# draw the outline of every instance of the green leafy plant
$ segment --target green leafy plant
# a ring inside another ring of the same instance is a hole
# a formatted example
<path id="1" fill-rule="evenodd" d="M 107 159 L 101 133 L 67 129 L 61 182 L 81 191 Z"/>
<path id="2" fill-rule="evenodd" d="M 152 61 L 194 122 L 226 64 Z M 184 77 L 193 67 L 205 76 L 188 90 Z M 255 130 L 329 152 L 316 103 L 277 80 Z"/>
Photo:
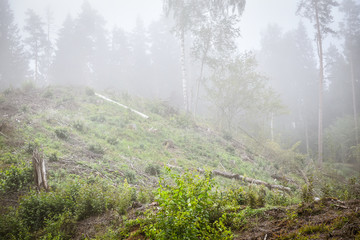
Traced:
<path id="1" fill-rule="evenodd" d="M 164 179 L 160 179 L 160 186 L 157 195 L 157 200 L 161 209 L 156 214 L 154 223 L 145 228 L 146 235 L 152 239 L 231 239 L 232 236 L 230 231 L 224 224 L 226 217 L 225 213 L 218 218 L 211 222 L 212 217 L 212 213 L 216 205 L 216 196 L 213 191 L 215 183 L 211 178 L 209 174 L 205 177 L 201 177 L 190 172 L 188 172 L 181 176 L 172 174 L 168 168 L 167 170 L 175 184 L 167 184 Z"/>
<path id="2" fill-rule="evenodd" d="M 22 189 L 26 187 L 33 180 L 32 169 L 29 165 L 24 162 L 20 162 L 22 163 L 16 165 L 12 165 L 8 168 L 0 171 L 0 192 L 17 191 Z"/>
<path id="3" fill-rule="evenodd" d="M 57 137 L 63 140 L 67 140 L 69 137 L 67 130 L 63 128 L 57 128 L 56 130 L 55 128 L 55 133 Z"/>

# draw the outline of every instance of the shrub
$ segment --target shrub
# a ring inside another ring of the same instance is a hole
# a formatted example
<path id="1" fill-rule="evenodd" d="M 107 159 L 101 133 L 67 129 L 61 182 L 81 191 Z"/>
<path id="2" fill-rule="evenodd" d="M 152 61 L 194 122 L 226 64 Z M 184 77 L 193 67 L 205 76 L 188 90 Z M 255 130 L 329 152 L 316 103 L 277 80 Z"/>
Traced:
<path id="1" fill-rule="evenodd" d="M 53 92 L 49 89 L 48 89 L 41 95 L 45 98 L 52 98 L 53 96 Z"/>
<path id="2" fill-rule="evenodd" d="M 56 130 L 55 128 L 55 133 L 57 137 L 63 140 L 67 140 L 69 138 L 67 130 L 63 128 L 57 128 Z"/>
<path id="3" fill-rule="evenodd" d="M 112 145 L 114 145 L 118 144 L 118 139 L 114 137 L 109 137 L 108 139 L 107 137 L 107 142 Z"/>
<path id="4" fill-rule="evenodd" d="M 50 157 L 48 157 L 50 162 L 54 162 L 58 161 L 58 159 L 57 152 L 53 152 L 48 156 Z"/>
<path id="5" fill-rule="evenodd" d="M 62 214 L 67 211 L 74 211 L 74 201 L 70 197 L 60 193 L 61 192 L 42 192 L 39 194 L 33 192 L 21 200 L 20 205 L 18 211 L 19 217 L 26 227 L 29 227 L 31 231 L 35 231 L 40 229 L 44 227 L 46 219 L 54 219 Z"/>
<path id="6" fill-rule="evenodd" d="M 88 87 L 86 87 L 85 92 L 87 96 L 94 96 L 95 94 L 94 90 Z"/>
<path id="7" fill-rule="evenodd" d="M 160 209 L 156 214 L 154 223 L 145 228 L 146 235 L 152 239 L 231 239 L 231 232 L 225 227 L 224 222 L 227 216 L 223 215 L 214 221 L 210 221 L 211 213 L 214 208 L 216 198 L 212 191 L 215 183 L 208 174 L 204 179 L 191 173 L 186 173 L 181 176 L 170 174 L 176 185 L 168 185 L 164 180 L 160 180 L 160 186 L 158 190 L 157 196 Z"/>
<path id="8" fill-rule="evenodd" d="M 91 121 L 100 123 L 104 123 L 106 120 L 104 116 L 102 115 L 98 115 L 96 116 L 92 116 L 90 119 Z"/>
<path id="9" fill-rule="evenodd" d="M 24 92 L 27 92 L 35 88 L 35 84 L 34 82 L 30 80 L 25 80 L 27 81 L 23 81 L 21 87 Z"/>
<path id="10" fill-rule="evenodd" d="M 0 171 L 0 192 L 17 191 L 22 189 L 29 185 L 33 179 L 33 177 L 32 172 L 33 174 L 32 168 L 25 163 L 26 162 L 21 162 L 20 164 L 16 165 L 12 165 L 8 168 Z"/>
<path id="11" fill-rule="evenodd" d="M 76 209 L 75 213 L 78 219 L 78 220 L 82 220 L 86 218 L 87 217 L 105 212 L 105 211 L 108 207 L 107 191 L 100 184 L 96 183 L 92 184 L 85 184 L 80 188 L 79 192 L 79 196 L 77 199 L 76 205 Z"/>
<path id="12" fill-rule="evenodd" d="M 101 145 L 97 144 L 91 144 L 89 147 L 89 151 L 94 152 L 92 153 L 103 155 L 105 152 Z"/>
<path id="13" fill-rule="evenodd" d="M 80 132 L 83 132 L 85 128 L 84 127 L 84 126 L 83 122 L 79 121 L 76 121 L 73 123 L 73 127 Z"/>
<path id="14" fill-rule="evenodd" d="M 145 168 L 145 172 L 150 175 L 152 176 L 156 176 L 160 174 L 160 167 L 158 165 L 154 165 L 150 164 Z"/>
<path id="15" fill-rule="evenodd" d="M 313 201 L 314 198 L 313 183 L 312 179 L 310 179 L 308 184 L 303 185 L 302 190 L 301 197 L 303 202 L 309 203 L 309 202 Z"/>

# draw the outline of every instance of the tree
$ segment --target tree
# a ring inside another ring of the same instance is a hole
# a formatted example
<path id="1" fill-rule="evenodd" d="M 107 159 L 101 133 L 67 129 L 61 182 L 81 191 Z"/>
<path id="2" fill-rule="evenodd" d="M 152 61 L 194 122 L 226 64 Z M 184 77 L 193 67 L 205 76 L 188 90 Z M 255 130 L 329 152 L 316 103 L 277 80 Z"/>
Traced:
<path id="1" fill-rule="evenodd" d="M 41 62 L 43 63 L 42 69 L 44 69 L 44 73 L 43 71 L 45 83 L 49 83 L 49 78 L 51 66 L 52 62 L 53 62 L 54 48 L 52 40 L 52 36 L 53 20 L 53 13 L 50 9 L 49 6 L 46 10 L 45 26 L 46 40 L 43 59 Z"/>
<path id="2" fill-rule="evenodd" d="M 228 8 L 232 5 L 221 5 L 220 2 L 214 1 L 204 1 L 200 17 L 201 20 L 196 23 L 191 30 L 192 38 L 193 36 L 192 53 L 194 59 L 200 62 L 200 73 L 197 79 L 194 108 L 193 113 L 195 118 L 196 115 L 198 104 L 200 88 L 204 81 L 204 69 L 205 65 L 212 69 L 217 67 L 219 63 L 225 60 L 231 56 L 236 52 L 236 45 L 235 41 L 240 35 L 240 30 L 238 26 L 239 20 L 245 5 L 244 1 L 241 6 L 238 6 L 238 11 L 228 11 Z"/>
<path id="3" fill-rule="evenodd" d="M 75 35 L 75 22 L 69 14 L 65 20 L 59 32 L 57 42 L 57 49 L 55 53 L 55 56 L 51 71 L 52 77 L 54 83 L 63 84 L 73 84 L 77 82 L 82 76 L 82 72 L 79 58 L 77 52 L 77 46 L 74 41 Z"/>
<path id="4" fill-rule="evenodd" d="M 207 88 L 210 99 L 210 101 L 214 104 L 218 122 L 220 128 L 228 132 L 234 132 L 233 125 L 236 118 L 240 117 L 244 118 L 247 116 L 260 113 L 266 115 L 270 112 L 275 112 L 280 105 L 274 94 L 266 85 L 266 78 L 256 72 L 256 61 L 254 55 L 247 53 L 245 53 L 232 60 L 223 63 L 214 73 L 210 78 L 210 82 Z"/>
<path id="5" fill-rule="evenodd" d="M 179 67 L 180 65 L 180 52 L 178 47 L 177 40 L 174 35 L 170 33 L 171 23 L 166 18 L 162 18 L 157 21 L 152 23 L 149 27 L 149 39 L 151 43 L 150 50 L 151 68 L 150 76 L 154 91 L 156 97 L 167 101 L 173 105 L 182 106 L 182 99 L 181 94 L 175 95 L 181 87 L 181 72 Z"/>
<path id="6" fill-rule="evenodd" d="M 230 0 L 222 1 L 218 0 L 212 1 L 200 0 L 164 0 L 164 10 L 167 16 L 171 14 L 175 24 L 174 31 L 176 36 L 180 39 L 181 51 L 181 60 L 182 80 L 183 90 L 184 104 L 186 111 L 189 111 L 189 104 L 187 84 L 185 62 L 185 37 L 186 33 L 190 32 L 194 29 L 201 29 L 201 24 L 204 23 L 204 19 L 214 19 L 214 17 L 223 14 L 233 13 L 237 11 L 240 15 L 244 8 L 245 4 L 245 0 Z M 207 48 L 205 42 L 205 48 L 203 53 L 207 53 Z"/>
<path id="7" fill-rule="evenodd" d="M 57 48 L 53 70 L 55 81 L 63 83 L 80 84 L 85 85 L 89 84 L 94 85 L 98 84 L 103 87 L 105 85 L 100 80 L 108 79 L 109 70 L 108 68 L 110 60 L 105 28 L 104 29 L 105 21 L 85 0 L 82 6 L 79 16 L 74 21 L 69 15 L 63 25 L 63 27 L 60 31 L 57 43 Z"/>
<path id="8" fill-rule="evenodd" d="M 314 25 L 315 32 L 315 38 L 317 49 L 319 61 L 319 98 L 318 121 L 318 164 L 320 168 L 322 166 L 323 156 L 323 102 L 324 70 L 323 47 L 323 41 L 327 34 L 335 32 L 329 27 L 333 20 L 333 16 L 331 15 L 331 11 L 333 7 L 337 6 L 336 1 L 332 0 L 300 0 L 297 11 L 297 13 L 304 17 L 309 19 Z"/>
<path id="9" fill-rule="evenodd" d="M 345 40 L 345 54 L 349 63 L 350 67 L 350 71 L 352 99 L 353 113 L 355 129 L 356 145 L 359 145 L 358 127 L 357 112 L 356 79 L 356 74 L 355 69 L 356 63 L 360 63 L 360 9 L 360 4 L 356 4 L 353 0 L 343 0 L 340 10 L 344 13 L 344 19 L 341 27 Z"/>
<path id="10" fill-rule="evenodd" d="M 24 28 L 28 35 L 25 41 L 28 47 L 29 55 L 30 59 L 34 62 L 34 82 L 38 82 L 42 76 L 42 72 L 40 68 L 40 63 L 43 56 L 47 44 L 46 39 L 46 35 L 44 29 L 44 24 L 41 19 L 39 15 L 37 15 L 32 9 L 28 9 L 26 13 L 27 18 L 26 19 L 26 24 Z"/>
<path id="11" fill-rule="evenodd" d="M 313 103 L 316 102 L 316 89 L 315 89 L 317 77 L 316 61 L 313 51 L 312 43 L 308 36 L 304 24 L 300 22 L 297 28 L 287 32 L 283 32 L 278 25 L 269 25 L 262 37 L 261 42 L 261 48 L 258 54 L 259 66 L 259 70 L 265 74 L 269 79 L 270 84 L 275 91 L 280 94 L 280 98 L 287 108 L 288 112 L 285 114 L 274 116 L 274 120 L 273 124 L 276 135 L 282 137 L 282 142 L 289 143 L 288 147 L 301 140 L 302 143 L 300 147 L 309 154 L 311 153 L 310 147 L 314 138 L 311 134 L 316 126 L 317 119 L 313 119 L 312 115 L 316 115 L 317 110 Z"/>
<path id="12" fill-rule="evenodd" d="M 103 17 L 94 9 L 91 6 L 86 0 L 81 6 L 81 11 L 78 17 L 75 21 L 75 30 L 74 43 L 76 47 L 77 60 L 79 65 L 81 66 L 82 74 L 81 78 L 78 80 L 85 84 L 100 84 L 100 79 L 106 79 L 108 71 L 107 67 L 109 62 L 109 52 L 107 38 L 106 39 L 105 21 Z"/>
<path id="13" fill-rule="evenodd" d="M 17 26 L 14 22 L 14 17 L 7 0 L 0 0 L 0 89 L 10 85 L 16 86 L 24 80 L 27 72 L 27 62 L 25 57 L 25 53 L 21 42 L 21 38 L 19 34 L 19 30 Z"/>
<path id="14" fill-rule="evenodd" d="M 138 18 L 136 22 L 136 25 L 134 30 L 130 36 L 131 42 L 130 46 L 132 50 L 132 84 L 131 86 L 133 91 L 143 96 L 149 97 L 151 94 L 151 83 L 148 78 L 150 67 L 150 60 L 148 52 L 148 46 L 149 41 L 146 35 L 146 30 L 142 19 Z M 139 86 L 143 86 L 140 89 Z"/>
<path id="15" fill-rule="evenodd" d="M 115 27 L 112 32 L 110 48 L 110 70 L 111 74 L 109 77 L 112 86 L 117 87 L 121 89 L 130 89 L 130 77 L 131 61 L 132 55 L 130 47 L 129 38 L 124 30 L 120 29 L 122 28 Z"/>

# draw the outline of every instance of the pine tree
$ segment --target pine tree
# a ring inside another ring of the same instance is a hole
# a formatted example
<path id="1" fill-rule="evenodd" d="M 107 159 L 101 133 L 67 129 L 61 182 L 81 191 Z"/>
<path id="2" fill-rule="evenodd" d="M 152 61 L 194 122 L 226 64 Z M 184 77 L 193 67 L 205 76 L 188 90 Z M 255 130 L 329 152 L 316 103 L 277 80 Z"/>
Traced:
<path id="1" fill-rule="evenodd" d="M 53 83 L 60 84 L 75 84 L 82 76 L 82 72 L 79 59 L 77 53 L 77 47 L 74 42 L 75 32 L 75 23 L 71 16 L 68 15 L 61 28 L 58 35 L 57 44 L 57 49 L 55 53 L 55 58 L 51 70 L 52 79 Z"/>
<path id="2" fill-rule="evenodd" d="M 26 23 L 24 29 L 26 31 L 27 35 L 25 42 L 27 46 L 30 59 L 34 64 L 33 68 L 34 70 L 34 82 L 39 83 L 41 78 L 43 81 L 43 72 L 41 68 L 41 61 L 43 58 L 47 44 L 45 31 L 44 28 L 45 24 L 37 14 L 32 10 L 28 9 L 26 13 Z"/>
<path id="3" fill-rule="evenodd" d="M 27 71 L 27 63 L 22 43 L 21 42 L 21 38 L 19 34 L 19 30 L 17 26 L 14 22 L 13 12 L 11 10 L 9 4 L 7 0 L 0 0 L 0 89 L 10 86 L 18 86 L 25 78 Z"/>

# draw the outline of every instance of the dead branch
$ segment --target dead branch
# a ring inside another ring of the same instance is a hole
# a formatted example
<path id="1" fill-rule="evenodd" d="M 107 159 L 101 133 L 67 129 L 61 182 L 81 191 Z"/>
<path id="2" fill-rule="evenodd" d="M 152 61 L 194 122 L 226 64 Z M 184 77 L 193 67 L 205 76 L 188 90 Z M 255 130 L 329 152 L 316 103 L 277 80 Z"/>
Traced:
<path id="1" fill-rule="evenodd" d="M 6 138 L 10 138 L 8 136 L 1 132 L 0 133 L 0 134 Z"/>
<path id="2" fill-rule="evenodd" d="M 214 175 L 219 176 L 220 176 L 225 178 L 239 180 L 250 183 L 251 184 L 262 185 L 270 189 L 276 189 L 290 193 L 291 191 L 292 190 L 288 187 L 287 187 L 280 185 L 276 185 L 265 182 L 261 180 L 250 178 L 237 174 L 230 173 L 218 171 L 219 170 L 214 170 L 210 172 Z M 168 167 L 170 168 L 174 168 L 182 170 L 182 168 L 180 167 L 167 164 Z M 206 171 L 200 168 L 195 169 L 199 172 L 204 174 L 205 172 Z"/>

